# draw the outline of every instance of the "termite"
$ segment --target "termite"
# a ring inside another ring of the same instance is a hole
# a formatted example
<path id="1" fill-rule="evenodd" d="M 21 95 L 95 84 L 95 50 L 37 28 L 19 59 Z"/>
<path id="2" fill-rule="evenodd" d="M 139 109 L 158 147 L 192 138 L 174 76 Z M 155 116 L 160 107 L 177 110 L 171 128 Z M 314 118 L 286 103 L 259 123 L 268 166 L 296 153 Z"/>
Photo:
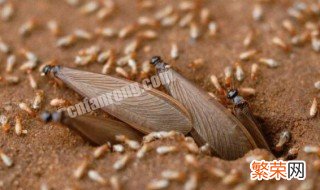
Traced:
<path id="1" fill-rule="evenodd" d="M 4 164 L 8 167 L 14 166 L 13 165 L 13 160 L 8 156 L 0 149 L 0 157 Z"/>
<path id="2" fill-rule="evenodd" d="M 275 37 L 272 39 L 272 43 L 277 46 L 283 49 L 283 50 L 288 51 L 289 50 L 289 46 L 280 38 L 279 37 Z"/>
<path id="3" fill-rule="evenodd" d="M 121 153 L 125 151 L 125 149 L 123 145 L 121 144 L 116 144 L 112 146 L 113 151 L 116 152 Z"/>
<path id="4" fill-rule="evenodd" d="M 100 63 L 105 63 L 112 55 L 112 50 L 107 50 L 109 51 L 104 51 L 100 53 L 99 54 L 97 58 L 97 61 Z"/>
<path id="5" fill-rule="evenodd" d="M 231 66 L 227 66 L 224 70 L 225 80 L 225 85 L 228 87 L 230 87 L 233 75 L 233 70 Z"/>
<path id="6" fill-rule="evenodd" d="M 194 70 L 201 69 L 199 68 L 203 67 L 204 63 L 204 60 L 202 58 L 198 58 L 194 60 L 189 64 L 188 63 L 188 67 L 193 69 Z"/>
<path id="7" fill-rule="evenodd" d="M 80 179 L 86 174 L 89 164 L 87 160 L 82 161 L 81 163 L 76 169 L 73 173 L 73 175 L 76 179 Z"/>
<path id="8" fill-rule="evenodd" d="M 104 20 L 111 16 L 114 11 L 114 7 L 104 7 L 98 11 L 97 14 L 97 18 L 101 20 Z"/>
<path id="9" fill-rule="evenodd" d="M 12 75 L 8 75 L 4 77 L 5 81 L 9 84 L 14 84 L 12 85 L 17 84 L 20 82 L 20 78 L 17 76 Z"/>
<path id="10" fill-rule="evenodd" d="M 217 77 L 215 75 L 211 75 L 210 79 L 212 84 L 213 84 L 217 91 L 223 94 L 223 90 L 219 82 Z"/>
<path id="11" fill-rule="evenodd" d="M 239 82 L 240 80 L 240 82 L 244 80 L 245 76 L 244 72 L 240 63 L 238 62 L 236 62 L 235 65 L 236 70 L 235 73 L 235 77 Z"/>
<path id="12" fill-rule="evenodd" d="M 134 150 L 138 150 L 140 147 L 140 143 L 138 141 L 132 140 L 126 137 L 125 135 L 121 134 L 122 135 L 118 135 L 116 136 L 116 140 L 117 140 L 126 144 L 127 146 L 128 144 L 128 147 Z"/>
<path id="13" fill-rule="evenodd" d="M 113 190 L 121 190 L 121 186 L 120 181 L 118 176 L 116 176 L 114 175 L 110 177 L 110 184 Z"/>
<path id="14" fill-rule="evenodd" d="M 195 142 L 193 138 L 191 137 L 186 137 L 185 139 L 185 143 L 184 141 L 183 146 L 187 148 L 188 151 L 194 154 L 198 154 L 200 151 L 199 147 L 198 146 Z"/>
<path id="15" fill-rule="evenodd" d="M 145 144 L 137 151 L 136 156 L 139 160 L 140 159 L 144 157 L 147 152 L 151 150 L 151 146 L 147 144 Z"/>
<path id="16" fill-rule="evenodd" d="M 155 18 L 158 20 L 160 20 L 173 13 L 173 7 L 170 5 L 169 5 L 164 8 L 155 13 Z"/>
<path id="17" fill-rule="evenodd" d="M 122 169 L 128 164 L 130 157 L 127 153 L 126 155 L 124 155 L 118 160 L 113 164 L 113 169 L 117 170 L 121 170 Z"/>
<path id="18" fill-rule="evenodd" d="M 252 63 L 251 70 L 251 78 L 252 80 L 256 80 L 259 66 L 257 65 L 259 64 L 254 63 L 253 65 Z"/>
<path id="19" fill-rule="evenodd" d="M 91 40 L 93 37 L 93 35 L 87 31 L 82 29 L 77 29 L 73 32 L 74 36 L 78 39 L 85 40 Z"/>
<path id="20" fill-rule="evenodd" d="M 216 22 L 212 21 L 208 24 L 209 35 L 211 36 L 215 36 L 217 34 L 218 30 L 218 24 Z"/>
<path id="21" fill-rule="evenodd" d="M 254 96 L 256 94 L 256 90 L 252 88 L 248 87 L 242 87 L 238 89 L 239 93 L 243 96 L 246 97 L 250 96 Z"/>
<path id="22" fill-rule="evenodd" d="M 294 29 L 293 23 L 289 20 L 287 19 L 283 21 L 282 24 L 282 25 L 284 28 L 285 29 L 292 35 L 294 35 L 296 32 L 295 27 Z"/>
<path id="23" fill-rule="evenodd" d="M 191 173 L 191 174 L 187 180 L 184 185 L 184 189 L 187 190 L 193 190 L 197 189 L 199 181 L 199 177 L 197 173 L 195 172 Z"/>
<path id="24" fill-rule="evenodd" d="M 99 6 L 99 3 L 95 1 L 89 1 L 80 8 L 80 12 L 87 15 L 93 13 L 97 10 L 98 10 Z"/>
<path id="25" fill-rule="evenodd" d="M 38 110 L 40 108 L 44 98 L 44 91 L 40 90 L 41 91 L 38 91 L 37 90 L 36 95 L 33 102 L 32 107 L 33 109 Z"/>
<path id="26" fill-rule="evenodd" d="M 13 17 L 15 10 L 14 12 L 14 7 L 12 3 L 6 3 L 3 7 L 1 11 L 1 19 L 4 21 L 8 21 Z"/>
<path id="27" fill-rule="evenodd" d="M 240 60 L 246 61 L 250 59 L 255 55 L 257 54 L 257 50 L 253 50 L 255 49 L 244 52 L 239 55 Z"/>
<path id="28" fill-rule="evenodd" d="M 318 146 L 310 145 L 308 145 L 304 147 L 303 150 L 305 153 L 310 154 L 316 154 L 320 156 L 320 147 Z"/>
<path id="29" fill-rule="evenodd" d="M 139 17 L 137 21 L 140 26 L 152 26 L 150 27 L 156 26 L 158 25 L 158 21 L 156 19 L 145 16 L 140 16 L 142 17 Z"/>
<path id="30" fill-rule="evenodd" d="M 106 38 L 111 38 L 116 36 L 117 35 L 117 31 L 115 29 L 107 27 L 103 28 L 97 28 L 95 31 L 96 34 Z"/>
<path id="31" fill-rule="evenodd" d="M 122 67 L 117 67 L 116 66 L 115 71 L 118 75 L 128 79 L 130 78 L 129 73 Z"/>
<path id="32" fill-rule="evenodd" d="M 318 107 L 317 98 L 314 98 L 310 109 L 310 114 L 309 112 L 310 116 L 311 117 L 315 117 L 318 111 Z"/>
<path id="33" fill-rule="evenodd" d="M 193 13 L 189 13 L 187 14 L 181 18 L 179 22 L 179 26 L 183 28 L 188 26 L 192 22 L 194 18 L 194 14 Z"/>
<path id="34" fill-rule="evenodd" d="M 254 32 L 252 31 L 250 31 L 245 37 L 243 41 L 243 45 L 246 47 L 248 47 L 252 44 L 254 36 Z"/>
<path id="35" fill-rule="evenodd" d="M 149 183 L 147 185 L 146 189 L 150 190 L 154 190 L 165 189 L 168 187 L 169 187 L 170 183 L 168 180 L 164 179 L 159 179 L 161 180 L 153 180 Z"/>
<path id="36" fill-rule="evenodd" d="M 61 32 L 58 22 L 54 20 L 50 20 L 49 22 L 48 20 L 47 27 L 54 36 L 59 36 Z"/>
<path id="37" fill-rule="evenodd" d="M 14 55 L 10 55 L 7 59 L 6 72 L 11 73 L 13 70 L 13 68 L 16 62 L 16 56 Z"/>
<path id="38" fill-rule="evenodd" d="M 178 59 L 179 55 L 179 51 L 178 46 L 176 43 L 173 43 L 171 46 L 171 50 L 170 54 L 172 59 Z"/>
<path id="39" fill-rule="evenodd" d="M 172 76 L 172 80 L 164 86 L 171 96 L 175 98 L 179 101 L 189 110 L 194 122 L 193 123 L 194 130 L 190 132 L 198 144 L 204 144 L 208 142 L 214 155 L 217 155 L 222 158 L 232 160 L 244 155 L 248 151 L 258 147 L 269 150 L 269 147 L 262 134 L 259 126 L 250 110 L 247 102 L 240 96 L 236 90 L 230 90 L 228 93 L 228 98 L 231 99 L 234 104 L 234 109 L 235 117 L 224 108 L 220 103 L 209 97 L 207 93 L 197 87 L 172 69 L 157 56 L 156 56 L 151 59 L 151 63 L 155 66 L 158 74 L 169 72 Z M 231 127 L 232 127 L 232 133 L 230 133 Z M 231 126 L 238 126 L 235 128 Z"/>
<path id="40" fill-rule="evenodd" d="M 210 11 L 208 8 L 203 8 L 202 10 L 201 8 L 200 15 L 200 20 L 201 24 L 205 25 L 208 24 L 211 18 Z"/>
<path id="41" fill-rule="evenodd" d="M 31 73 L 32 72 L 28 72 L 28 75 L 29 83 L 31 87 L 31 88 L 36 89 L 38 88 L 38 85 L 35 79 Z"/>
<path id="42" fill-rule="evenodd" d="M 73 45 L 76 41 L 76 37 L 73 35 L 67 35 L 69 36 L 65 36 L 58 39 L 56 44 L 58 48 L 59 47 L 68 47 Z"/>
<path id="43" fill-rule="evenodd" d="M 260 4 L 256 4 L 256 6 L 255 4 L 252 12 L 252 16 L 255 21 L 261 21 L 263 17 L 263 9 L 261 5 Z"/>
<path id="44" fill-rule="evenodd" d="M 112 52 L 110 56 L 110 57 L 106 63 L 104 65 L 101 72 L 103 74 L 109 74 L 111 70 L 115 63 L 115 58 Z"/>
<path id="45" fill-rule="evenodd" d="M 157 148 L 156 151 L 159 155 L 162 155 L 170 153 L 175 152 L 178 150 L 176 146 L 161 146 Z"/>
<path id="46" fill-rule="evenodd" d="M 125 27 L 120 30 L 118 36 L 120 36 L 118 37 L 122 39 L 127 37 L 135 32 L 137 29 L 138 28 L 137 25 L 133 24 L 129 25 Z"/>
<path id="47" fill-rule="evenodd" d="M 107 112 L 130 125 L 136 129 L 146 134 L 155 131 L 167 131 L 176 130 L 186 135 L 192 129 L 191 119 L 189 113 L 177 100 L 153 88 L 149 88 L 150 86 L 140 84 L 127 80 L 109 76 L 96 73 L 87 72 L 60 66 L 48 66 L 42 71 L 46 74 L 50 73 L 53 77 L 62 81 L 71 88 L 75 90 L 89 100 L 93 99 L 100 98 L 99 104 L 102 109 Z M 138 107 L 135 105 L 142 100 L 147 100 L 146 104 L 142 104 Z M 149 114 L 145 114 L 145 110 L 149 110 Z M 150 105 L 156 106 L 153 109 Z M 129 90 L 124 89 L 124 87 L 129 88 Z M 169 75 L 166 79 L 170 80 Z"/>
<path id="48" fill-rule="evenodd" d="M 177 181 L 181 181 L 185 179 L 185 173 L 183 172 L 178 171 L 174 170 L 165 170 L 161 172 L 161 176 L 166 179 L 171 180 Z"/>
<path id="49" fill-rule="evenodd" d="M 125 49 L 124 50 L 124 54 L 128 55 L 129 54 L 137 51 L 138 49 L 141 45 L 141 40 L 137 40 L 139 39 L 135 40 L 126 45 Z"/>
<path id="50" fill-rule="evenodd" d="M 280 137 L 278 143 L 276 145 L 275 149 L 278 153 L 279 152 L 283 150 L 284 143 L 285 144 L 291 139 L 291 135 L 289 131 L 286 130 L 284 131 L 280 134 Z"/>
<path id="51" fill-rule="evenodd" d="M 107 182 L 97 171 L 93 170 L 89 170 L 88 172 L 88 176 L 90 179 L 103 185 L 107 184 Z"/>
<path id="52" fill-rule="evenodd" d="M 196 3 L 192 1 L 182 1 L 178 4 L 180 5 L 178 6 L 180 10 L 185 11 L 191 11 L 195 9 L 196 5 Z"/>
<path id="53" fill-rule="evenodd" d="M 33 30 L 34 30 L 36 26 L 36 22 L 35 19 L 31 19 L 29 20 L 20 27 L 19 30 L 20 35 L 25 36 L 26 36 L 30 35 Z"/>
<path id="54" fill-rule="evenodd" d="M 11 127 L 9 123 L 8 118 L 4 115 L 0 115 L 0 122 L 1 126 L 0 127 L 4 133 L 8 133 Z"/>
<path id="55" fill-rule="evenodd" d="M 34 111 L 25 103 L 21 102 L 23 103 L 19 103 L 19 105 L 20 109 L 26 112 L 30 115 L 34 117 L 36 115 Z"/>
<path id="56" fill-rule="evenodd" d="M 199 26 L 195 23 L 194 22 L 190 24 L 190 36 L 192 40 L 197 40 L 200 36 L 200 30 Z"/>
<path id="57" fill-rule="evenodd" d="M 94 158 L 99 158 L 103 156 L 105 154 L 111 150 L 111 148 L 109 144 L 106 144 L 102 145 L 96 148 L 94 152 L 93 151 Z"/>
<path id="58" fill-rule="evenodd" d="M 260 57 L 259 62 L 264 64 L 271 68 L 275 68 L 279 66 L 280 64 L 276 61 L 274 59 L 266 58 L 261 58 Z"/>
<path id="59" fill-rule="evenodd" d="M 129 138 L 134 140 L 141 141 L 142 139 L 142 134 L 138 131 L 135 130 L 126 124 L 115 120 L 101 117 L 95 117 L 88 115 L 80 115 L 74 118 L 67 112 L 57 112 L 51 113 L 47 112 L 43 112 L 40 117 L 42 121 L 47 122 L 53 121 L 61 123 L 66 125 L 72 129 L 78 132 L 82 137 L 86 139 L 90 142 L 94 144 L 102 145 L 109 142 L 116 142 L 115 136 L 120 134 L 124 134 Z"/>
<path id="60" fill-rule="evenodd" d="M 21 118 L 17 116 L 15 119 L 15 132 L 18 136 L 22 134 L 22 129 Z"/>
<path id="61" fill-rule="evenodd" d="M 179 15 L 177 14 L 173 14 L 171 15 L 170 15 L 166 17 L 161 20 L 161 26 L 167 27 L 174 26 L 178 20 L 179 19 Z"/>

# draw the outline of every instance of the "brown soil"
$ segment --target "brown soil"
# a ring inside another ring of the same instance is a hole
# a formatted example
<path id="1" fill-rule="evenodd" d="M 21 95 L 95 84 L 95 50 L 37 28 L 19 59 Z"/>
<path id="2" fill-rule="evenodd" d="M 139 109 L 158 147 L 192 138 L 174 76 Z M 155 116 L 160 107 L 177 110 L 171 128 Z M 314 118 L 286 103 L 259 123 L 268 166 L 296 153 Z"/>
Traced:
<path id="1" fill-rule="evenodd" d="M 281 132 L 285 129 L 291 130 L 292 138 L 282 153 L 276 153 L 276 156 L 284 156 L 290 147 L 300 148 L 298 159 L 307 160 L 307 181 L 314 184 L 313 189 L 320 188 L 319 173 L 313 169 L 312 162 L 320 157 L 305 155 L 302 149 L 306 144 L 320 145 L 320 119 L 319 114 L 314 118 L 309 118 L 309 111 L 313 98 L 319 96 L 313 85 L 320 77 L 319 55 L 308 45 L 293 48 L 289 53 L 272 45 L 271 39 L 276 35 L 289 42 L 289 35 L 281 26 L 282 19 L 288 18 L 287 10 L 293 1 L 285 0 L 264 4 L 264 19 L 259 22 L 253 21 L 251 14 L 255 1 L 215 0 L 217 1 L 203 1 L 203 6 L 209 8 L 219 27 L 218 36 L 212 37 L 204 35 L 196 42 L 189 41 L 189 29 L 183 29 L 177 26 L 159 30 L 159 36 L 157 40 L 145 43 L 153 48 L 148 52 L 139 51 L 137 61 L 141 63 L 155 55 L 160 55 L 183 75 L 208 91 L 216 92 L 209 80 L 211 73 L 219 76 L 222 82 L 224 68 L 238 60 L 239 54 L 247 49 L 241 43 L 252 27 L 257 34 L 252 47 L 260 51 L 253 60 L 242 63 L 247 77 L 242 84 L 236 83 L 236 87 L 253 87 L 258 91 L 254 97 L 248 98 L 254 112 L 261 120 L 267 140 L 273 151 Z M 38 189 L 43 182 L 53 189 L 104 189 L 105 187 L 85 177 L 82 181 L 74 179 L 72 173 L 84 159 L 94 160 L 89 165 L 107 179 L 114 175 L 118 175 L 124 189 L 143 189 L 153 179 L 158 179 L 162 170 L 172 168 L 190 173 L 194 170 L 201 171 L 199 182 L 199 189 L 231 189 L 236 186 L 226 186 L 219 180 L 210 178 L 204 170 L 213 167 L 221 168 L 228 173 L 234 167 L 242 172 L 240 183 L 245 183 L 249 178 L 249 165 L 244 158 L 232 162 L 228 162 L 202 155 L 198 156 L 200 164 L 197 169 L 188 167 L 183 162 L 186 150 L 182 149 L 176 153 L 160 157 L 153 151 L 140 161 L 131 161 L 123 171 L 117 172 L 112 169 L 112 165 L 120 153 L 111 153 L 102 159 L 96 160 L 91 159 L 94 148 L 66 127 L 52 124 L 45 124 L 21 111 L 17 105 L 20 102 L 32 103 L 35 94 L 24 73 L 18 70 L 18 66 L 25 60 L 20 55 L 14 74 L 22 79 L 18 85 L 8 85 L 3 80 L 0 84 L 0 99 L 1 113 L 10 117 L 10 124 L 14 126 L 14 117 L 19 114 L 22 118 L 23 127 L 29 131 L 26 136 L 17 136 L 12 128 L 9 133 L 0 132 L 0 149 L 13 159 L 15 166 L 8 168 L 0 161 L 0 189 Z M 151 16 L 157 10 L 169 4 L 176 6 L 179 1 L 157 0 L 155 9 L 149 10 L 138 10 L 136 1 L 116 0 L 118 9 L 112 17 L 106 21 L 98 21 L 94 15 L 85 16 L 76 8 L 70 6 L 64 1 L 44 0 L 34 1 L 28 0 L 22 1 L 14 0 L 15 15 L 10 22 L 0 22 L 0 37 L 13 48 L 13 53 L 18 54 L 20 48 L 26 48 L 38 55 L 42 62 L 57 58 L 59 65 L 75 67 L 74 58 L 80 49 L 94 45 L 98 45 L 106 49 L 113 47 L 119 51 L 134 38 L 124 40 L 118 39 L 107 40 L 100 38 L 86 42 L 80 42 L 68 49 L 56 48 L 56 39 L 45 27 L 47 21 L 54 19 L 60 23 L 64 34 L 70 34 L 76 27 L 92 31 L 98 26 L 109 26 L 120 28 L 133 22 L 141 15 Z M 72 104 L 82 99 L 70 89 L 57 87 L 53 82 L 42 77 L 36 70 L 32 72 L 38 82 L 39 88 L 45 90 L 46 100 L 41 110 L 55 110 L 49 104 L 50 100 L 57 97 L 68 99 Z M 250 80 L 250 67 L 253 62 L 257 62 L 260 57 L 270 57 L 282 64 L 277 69 L 271 69 L 261 65 L 257 81 Z M 283 181 L 265 181 L 253 185 L 254 188 L 273 189 L 284 183 L 289 189 L 294 188 L 304 183 L 295 180 Z M 30 18 L 34 18 L 41 24 L 29 37 L 23 38 L 18 34 L 19 27 Z M 181 51 L 179 60 L 170 59 L 170 47 L 171 42 L 178 42 Z M 205 61 L 204 67 L 194 70 L 187 67 L 191 61 L 202 57 Z M 0 52 L 0 76 L 5 76 L 5 62 L 7 56 Z M 81 69 L 100 73 L 102 65 L 95 63 Z M 179 140 L 158 140 L 151 145 L 179 144 Z M 170 189 L 181 189 L 184 183 L 171 182 Z M 12 111 L 3 110 L 6 105 L 12 105 Z M 254 154 L 266 154 L 257 149 Z M 304 27 L 296 23 L 298 29 Z"/>

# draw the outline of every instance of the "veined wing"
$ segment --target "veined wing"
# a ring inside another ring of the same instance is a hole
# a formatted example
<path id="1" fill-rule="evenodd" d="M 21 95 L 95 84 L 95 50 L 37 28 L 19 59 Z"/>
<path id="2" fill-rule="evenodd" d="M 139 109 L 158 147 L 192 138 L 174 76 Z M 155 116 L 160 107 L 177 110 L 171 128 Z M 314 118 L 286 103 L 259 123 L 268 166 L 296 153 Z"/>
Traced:
<path id="1" fill-rule="evenodd" d="M 138 96 L 124 98 L 120 101 L 116 101 L 116 97 L 112 97 L 113 103 L 101 108 L 110 114 L 132 126 L 143 133 L 147 133 L 155 131 L 169 131 L 174 130 L 186 134 L 192 129 L 192 123 L 188 111 L 177 101 L 171 97 L 155 89 L 145 91 L 142 86 L 138 84 L 138 89 L 142 93 Z M 119 94 L 119 90 L 135 83 L 134 82 L 118 78 L 90 72 L 81 71 L 64 67 L 59 67 L 54 70 L 54 75 L 65 83 L 71 88 L 80 94 L 90 99 L 93 98 L 97 98 L 108 93 L 112 93 L 112 95 Z"/>
<path id="2" fill-rule="evenodd" d="M 244 126 L 224 107 L 219 103 L 211 98 L 207 93 L 197 87 L 172 69 L 163 62 L 160 57 L 153 57 L 150 63 L 154 64 L 160 77 L 162 76 L 164 72 L 169 72 L 171 75 L 171 79 L 166 86 L 167 91 L 187 108 L 191 115 L 193 120 L 193 126 L 196 133 L 196 139 L 200 139 L 208 142 L 214 153 L 222 158 L 231 160 L 232 159 L 236 159 L 242 156 L 250 150 L 256 148 L 257 146 L 250 134 Z"/>
<path id="3" fill-rule="evenodd" d="M 244 126 L 224 107 L 219 103 L 209 97 L 207 93 L 199 89 L 192 84 L 179 74 L 173 71 L 173 81 L 168 85 L 168 89 L 171 95 L 183 104 L 190 112 L 193 118 L 195 131 L 210 144 L 212 148 L 221 158 L 228 159 L 235 159 L 241 157 L 250 150 L 256 148 L 256 144 Z"/>
<path id="4" fill-rule="evenodd" d="M 124 135 L 128 138 L 134 140 L 141 141 L 143 134 L 126 124 L 122 122 L 107 118 L 99 117 L 88 115 L 82 115 L 74 118 L 70 118 L 65 113 L 61 122 L 64 124 L 80 133 L 80 135 L 92 142 L 96 144 L 100 145 L 104 144 L 108 142 L 114 143 L 116 142 L 115 135 Z"/>

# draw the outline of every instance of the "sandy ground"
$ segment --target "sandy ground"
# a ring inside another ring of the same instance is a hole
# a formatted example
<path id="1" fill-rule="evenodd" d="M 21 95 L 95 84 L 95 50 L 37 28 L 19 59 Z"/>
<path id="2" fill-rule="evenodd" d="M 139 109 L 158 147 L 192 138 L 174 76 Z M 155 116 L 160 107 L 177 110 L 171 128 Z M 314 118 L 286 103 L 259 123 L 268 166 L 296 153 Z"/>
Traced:
<path id="1" fill-rule="evenodd" d="M 319 92 L 312 86 L 320 77 L 319 55 L 307 44 L 301 47 L 293 47 L 290 52 L 286 52 L 272 44 L 271 39 L 277 35 L 287 42 L 291 38 L 281 25 L 282 19 L 289 18 L 286 11 L 294 1 L 283 0 L 272 3 L 263 3 L 264 16 L 262 21 L 254 21 L 251 15 L 255 1 L 247 0 L 238 1 L 229 0 L 203 1 L 203 7 L 209 8 L 213 17 L 219 27 L 217 35 L 213 37 L 203 34 L 197 42 L 190 40 L 189 29 L 176 26 L 163 29 L 156 29 L 159 33 L 158 39 L 144 43 L 151 46 L 150 52 L 138 51 L 137 62 L 140 64 L 155 55 L 160 55 L 183 75 L 208 91 L 217 93 L 209 79 L 211 74 L 215 74 L 223 81 L 223 69 L 239 60 L 239 54 L 246 50 L 242 43 L 245 37 L 252 28 L 257 32 L 251 47 L 259 51 L 252 60 L 241 62 L 247 78 L 241 83 L 235 83 L 236 87 L 251 87 L 256 89 L 256 95 L 248 98 L 254 112 L 260 119 L 268 142 L 273 151 L 278 140 L 280 132 L 286 129 L 292 133 L 292 138 L 282 153 L 276 153 L 276 156 L 285 156 L 289 148 L 295 147 L 300 149 L 298 157 L 307 161 L 307 177 L 305 182 L 291 181 L 267 181 L 248 185 L 249 175 L 249 165 L 244 158 L 231 163 L 203 155 L 196 156 L 200 164 L 196 167 L 188 166 L 184 161 L 186 150 L 182 148 L 176 153 L 160 156 L 153 151 L 141 160 L 135 160 L 133 151 L 126 151 L 132 158 L 127 167 L 119 172 L 112 169 L 113 163 L 120 157 L 120 153 L 110 153 L 102 159 L 94 160 L 92 154 L 94 148 L 65 126 L 45 124 L 21 111 L 17 105 L 21 102 L 31 103 L 36 93 L 30 86 L 26 74 L 17 68 L 26 60 L 19 53 L 20 48 L 25 48 L 35 53 L 43 63 L 55 58 L 59 65 L 75 67 L 74 58 L 79 50 L 94 45 L 98 45 L 105 49 L 114 48 L 120 52 L 126 44 L 132 41 L 133 37 L 126 39 L 108 39 L 98 38 L 88 41 L 82 41 L 67 49 L 56 48 L 56 39 L 46 28 L 46 22 L 55 19 L 61 26 L 63 34 L 70 34 L 74 29 L 79 28 L 93 32 L 96 27 L 108 26 L 120 28 L 132 23 L 141 15 L 152 16 L 156 11 L 170 4 L 176 7 L 179 1 L 156 0 L 156 7 L 150 10 L 137 9 L 137 1 L 116 0 L 117 10 L 107 21 L 98 21 L 94 14 L 87 16 L 80 13 L 79 9 L 68 5 L 65 1 L 43 0 L 13 1 L 15 12 L 10 22 L 0 22 L 0 38 L 11 46 L 18 59 L 13 74 L 20 77 L 21 81 L 18 85 L 10 85 L 0 81 L 0 99 L 1 113 L 9 117 L 10 124 L 14 127 L 14 117 L 20 115 L 24 129 L 29 130 L 27 135 L 17 136 L 12 128 L 8 133 L 0 132 L 0 149 L 14 161 L 14 166 L 9 168 L 0 161 L 0 189 L 39 189 L 42 183 L 53 189 L 107 189 L 108 185 L 104 186 L 85 177 L 81 180 L 74 179 L 73 172 L 84 159 L 91 160 L 90 168 L 97 170 L 106 180 L 115 175 L 118 176 L 124 189 L 144 189 L 152 179 L 159 179 L 161 171 L 165 169 L 174 169 L 187 172 L 188 176 L 195 172 L 199 174 L 198 189 L 223 189 L 242 188 L 263 189 L 274 189 L 283 184 L 289 189 L 304 188 L 312 183 L 311 189 L 319 188 L 319 172 L 314 169 L 312 165 L 319 157 L 313 155 L 308 156 L 301 150 L 306 144 L 320 145 L 320 117 L 309 118 L 309 110 L 314 97 L 320 97 Z M 52 98 L 63 98 L 75 103 L 82 99 L 70 89 L 59 87 L 47 78 L 42 78 L 36 69 L 32 72 L 39 86 L 45 93 L 45 101 L 41 110 L 56 110 L 48 104 Z M 207 170 L 212 167 L 222 168 L 227 174 L 236 167 L 242 173 L 239 182 L 234 185 L 224 185 L 221 179 L 210 176 Z M 259 67 L 258 79 L 254 81 L 250 79 L 250 66 L 261 57 L 273 58 L 281 64 L 278 68 L 272 69 L 263 65 Z M 19 26 L 34 17 L 39 24 L 29 37 L 24 38 L 19 35 Z M 175 138 L 162 140 L 151 143 L 154 147 L 167 144 L 181 146 L 181 140 Z M 170 59 L 170 49 L 172 41 L 178 43 L 180 50 L 179 60 Z M 204 59 L 204 66 L 198 69 L 189 69 L 188 64 L 198 58 Z M 5 76 L 6 59 L 7 55 L 0 53 L 0 76 Z M 100 72 L 103 65 L 94 63 L 79 69 Z M 168 189 L 182 189 L 186 179 L 181 182 L 172 182 Z M 303 28 L 303 24 L 295 23 L 299 31 Z M 9 105 L 13 106 L 11 112 L 4 109 Z M 254 154 L 267 154 L 258 150 Z"/>

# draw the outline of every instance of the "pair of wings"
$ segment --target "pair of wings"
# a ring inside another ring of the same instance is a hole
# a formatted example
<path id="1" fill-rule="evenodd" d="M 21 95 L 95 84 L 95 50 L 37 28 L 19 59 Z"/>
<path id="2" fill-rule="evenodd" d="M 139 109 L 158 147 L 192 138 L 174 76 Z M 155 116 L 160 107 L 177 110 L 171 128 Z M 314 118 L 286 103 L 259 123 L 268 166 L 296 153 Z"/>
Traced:
<path id="1" fill-rule="evenodd" d="M 154 131 L 169 131 L 173 130 L 178 131 L 184 134 L 191 133 L 197 142 L 207 142 L 215 154 L 222 158 L 230 160 L 238 158 L 242 156 L 250 150 L 257 148 L 257 144 L 248 131 L 228 110 L 219 103 L 209 97 L 206 92 L 202 91 L 179 74 L 172 70 L 172 81 L 165 86 L 172 97 L 154 89 L 146 90 L 139 84 L 142 93 L 138 96 L 124 98 L 120 101 L 113 104 L 102 107 L 102 109 L 112 115 L 143 133 L 148 133 Z M 131 84 L 135 82 L 114 77 L 72 69 L 64 67 L 59 67 L 56 71 L 54 75 L 61 80 L 71 88 L 83 96 L 89 98 L 96 98 L 104 94 L 113 92 Z M 108 126 L 103 130 L 117 130 L 117 123 L 110 122 Z M 95 134 L 91 134 L 90 139 L 95 138 Z"/>
<path id="2" fill-rule="evenodd" d="M 101 108 L 102 109 L 120 120 L 128 124 L 143 133 L 149 133 L 155 131 L 169 131 L 174 130 L 186 134 L 191 130 L 192 126 L 191 118 L 187 110 L 175 99 L 159 91 L 153 89 L 149 90 L 145 90 L 141 84 L 137 86 L 140 93 L 132 92 L 132 95 L 127 95 L 131 92 L 128 92 L 135 83 L 131 81 L 105 75 L 77 70 L 64 67 L 57 67 L 54 74 L 55 77 L 61 80 L 69 87 L 88 99 L 100 99 L 100 97 L 109 97 L 108 105 L 104 104 Z M 126 88 L 126 92 L 121 91 Z"/>

